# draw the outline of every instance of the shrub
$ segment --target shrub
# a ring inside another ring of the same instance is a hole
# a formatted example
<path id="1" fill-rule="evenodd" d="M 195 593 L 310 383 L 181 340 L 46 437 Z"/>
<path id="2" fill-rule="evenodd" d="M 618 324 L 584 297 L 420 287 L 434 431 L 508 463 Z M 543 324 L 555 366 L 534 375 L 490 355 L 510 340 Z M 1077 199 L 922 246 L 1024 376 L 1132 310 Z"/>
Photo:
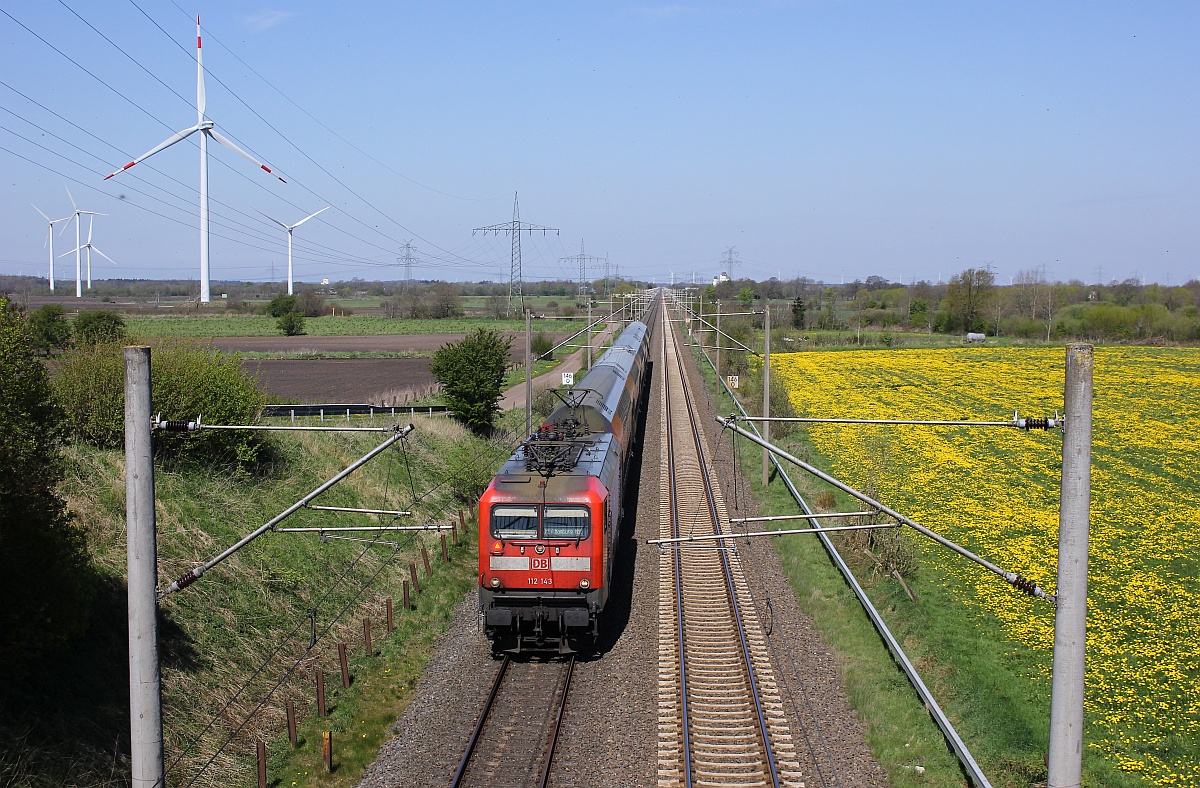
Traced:
<path id="1" fill-rule="evenodd" d="M 304 315 L 297 311 L 291 311 L 279 317 L 277 324 L 278 330 L 285 336 L 305 335 L 305 319 Z"/>
<path id="2" fill-rule="evenodd" d="M 289 313 L 297 311 L 297 298 L 293 295 L 281 294 L 274 297 L 267 306 L 267 312 L 273 317 L 279 318 Z"/>
<path id="3" fill-rule="evenodd" d="M 71 324 L 66 320 L 64 308 L 58 304 L 46 304 L 29 315 L 28 324 L 32 348 L 47 355 L 63 349 L 69 344 L 72 334 Z"/>
<path id="4" fill-rule="evenodd" d="M 497 403 L 501 396 L 508 354 L 511 348 L 511 338 L 481 327 L 459 342 L 443 345 L 434 355 L 430 370 L 441 385 L 446 402 L 458 420 L 476 432 L 484 432 L 492 427 L 498 408 Z"/>
<path id="5" fill-rule="evenodd" d="M 554 345 L 553 340 L 542 332 L 538 332 L 531 337 L 530 344 L 535 360 L 552 358 L 550 352 Z"/>
<path id="6" fill-rule="evenodd" d="M 84 310 L 79 313 L 74 322 L 72 329 L 77 341 L 84 344 L 93 344 L 107 342 L 123 342 L 127 338 L 126 325 L 123 317 L 118 313 L 107 310 Z"/>
<path id="7" fill-rule="evenodd" d="M 237 355 L 226 355 L 199 345 L 175 343 L 157 346 L 152 355 L 152 402 L 155 413 L 167 418 L 193 420 L 201 415 L 204 422 L 216 424 L 252 424 L 265 400 L 255 381 L 244 372 Z M 74 348 L 58 362 L 53 380 L 55 399 L 64 411 L 66 428 L 75 438 L 102 448 L 116 448 L 122 445 L 124 433 L 124 364 L 122 347 L 115 342 Z M 263 444 L 257 433 L 244 434 L 232 431 L 190 433 L 155 433 L 155 449 L 179 456 L 209 461 L 235 462 L 243 468 L 257 462 Z"/>
<path id="8" fill-rule="evenodd" d="M 325 302 L 324 296 L 316 289 L 310 288 L 302 291 L 297 298 L 295 306 L 295 310 L 300 312 L 304 317 L 318 317 L 324 314 Z"/>
<path id="9" fill-rule="evenodd" d="M 84 539 L 55 490 L 63 475 L 61 455 L 63 414 L 54 403 L 44 367 L 35 358 L 24 324 L 5 299 L 0 297 L 0 546 L 0 641 L 0 669 L 10 681 L 38 658 L 85 631 L 96 579 L 88 558 Z"/>

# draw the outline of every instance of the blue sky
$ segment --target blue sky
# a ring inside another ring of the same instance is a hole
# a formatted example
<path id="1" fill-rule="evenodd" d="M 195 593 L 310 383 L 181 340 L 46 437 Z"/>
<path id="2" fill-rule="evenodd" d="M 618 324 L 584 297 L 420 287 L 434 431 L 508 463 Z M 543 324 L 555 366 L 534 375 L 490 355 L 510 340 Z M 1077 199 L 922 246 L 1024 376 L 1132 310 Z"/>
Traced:
<path id="1" fill-rule="evenodd" d="M 194 13 L 203 22 L 208 116 L 219 130 L 284 175 L 285 186 L 221 147 L 210 145 L 213 279 L 282 280 L 286 264 L 285 235 L 258 212 L 291 223 L 328 204 L 333 208 L 295 231 L 297 279 L 401 278 L 396 259 L 411 238 L 420 278 L 475 280 L 508 276 L 510 240 L 471 231 L 511 219 L 513 192 L 520 192 L 521 220 L 560 229 L 524 239 L 526 278 L 576 277 L 580 243 L 624 274 L 648 278 L 712 277 L 730 246 L 738 253 L 734 275 L 846 281 L 869 276 L 937 280 L 970 266 L 993 265 L 999 281 L 1042 265 L 1053 280 L 1141 279 L 1177 284 L 1200 275 L 1200 5 L 1194 2 L 713 2 L 665 4 L 581 3 L 201 3 L 196 7 L 174 0 L 0 1 L 0 273 L 46 273 L 45 225 L 30 203 L 57 218 L 71 213 L 66 184 L 82 208 L 108 214 L 95 220 L 94 243 L 118 263 L 93 260 L 94 277 L 197 277 L 199 146 L 186 140 L 107 182 L 101 177 L 195 121 Z M 56 254 L 73 248 L 72 230 L 56 239 Z M 55 274 L 73 276 L 73 260 L 62 258 Z"/>

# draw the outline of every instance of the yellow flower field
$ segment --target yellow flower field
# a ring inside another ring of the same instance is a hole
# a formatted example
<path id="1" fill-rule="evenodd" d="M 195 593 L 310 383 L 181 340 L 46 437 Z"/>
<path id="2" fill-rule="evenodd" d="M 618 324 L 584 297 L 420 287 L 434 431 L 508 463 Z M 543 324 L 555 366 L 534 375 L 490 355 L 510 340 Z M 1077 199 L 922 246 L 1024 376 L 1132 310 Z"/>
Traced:
<path id="1" fill-rule="evenodd" d="M 1200 352 L 1192 349 L 1102 348 L 1096 349 L 1089 591 L 1086 742 L 1119 767 L 1158 785 L 1200 785 L 1200 557 L 1192 536 L 1200 531 Z M 819 450 L 830 458 L 832 474 L 860 488 L 872 486 L 877 498 L 1006 569 L 1019 572 L 1051 592 L 1055 588 L 1061 434 L 1000 429 L 813 425 L 809 434 Z M 1062 348 L 966 348 L 962 349 L 792 353 L 773 357 L 773 377 L 784 382 L 799 415 L 831 417 L 1004 420 L 1014 414 L 1045 416 L 1061 410 L 1065 353 Z M 1049 605 L 1020 594 L 989 573 L 945 550 L 925 548 L 923 564 L 976 614 L 994 617 L 1014 641 L 1043 655 L 1044 676 L 1049 676 L 1054 614 Z"/>

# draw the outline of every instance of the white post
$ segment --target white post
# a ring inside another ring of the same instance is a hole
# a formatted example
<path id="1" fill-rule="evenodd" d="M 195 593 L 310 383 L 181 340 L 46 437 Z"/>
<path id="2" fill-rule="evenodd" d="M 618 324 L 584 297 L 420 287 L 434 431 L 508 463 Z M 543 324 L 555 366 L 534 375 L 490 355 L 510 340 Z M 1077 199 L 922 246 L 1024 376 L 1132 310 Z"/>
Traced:
<path id="1" fill-rule="evenodd" d="M 292 246 L 292 228 L 288 228 L 288 295 L 294 295 L 293 282 Z"/>
<path id="2" fill-rule="evenodd" d="M 1081 785 L 1084 712 L 1087 579 L 1089 526 L 1093 376 L 1093 346 L 1084 344 L 1070 344 L 1066 350 L 1062 471 L 1057 589 L 1057 607 L 1055 621 L 1048 770 L 1048 788 L 1077 788 Z"/>
<path id="3" fill-rule="evenodd" d="M 588 308 L 587 323 L 588 327 L 587 334 L 587 365 L 589 372 L 593 365 L 593 357 L 592 344 L 593 340 L 592 327 L 592 299 L 590 293 L 588 296 Z"/>
<path id="4" fill-rule="evenodd" d="M 209 226 L 208 171 L 207 147 L 208 135 L 206 130 L 201 130 L 199 142 L 200 150 L 200 303 L 207 303 L 211 302 L 210 279 Z"/>
<path id="5" fill-rule="evenodd" d="M 716 373 L 719 380 L 722 376 L 721 355 L 722 336 L 720 331 L 721 303 L 718 299 L 715 303 L 716 309 L 716 334 L 715 338 L 716 350 Z M 718 384 L 717 390 L 719 393 L 720 387 Z"/>
<path id="6" fill-rule="evenodd" d="M 769 302 L 764 306 L 764 324 L 765 328 L 764 341 L 763 414 L 764 418 L 770 418 L 770 349 L 771 319 Z M 769 483 L 770 455 L 768 450 L 764 447 L 762 457 L 762 483 L 764 487 Z M 770 442 L 770 422 L 763 422 L 762 434 L 764 441 Z"/>
<path id="7" fill-rule="evenodd" d="M 526 373 L 526 436 L 532 434 L 532 372 L 533 368 L 531 340 L 531 311 L 526 308 L 525 315 L 526 320 L 525 345 L 526 357 L 525 361 Z"/>
<path id="8" fill-rule="evenodd" d="M 126 347 L 124 351 L 125 367 L 125 433 L 127 516 L 128 628 L 132 783 L 135 788 L 150 788 L 163 786 L 164 772 L 160 672 L 158 655 L 156 607 L 157 572 L 155 504 L 151 430 L 150 347 Z"/>

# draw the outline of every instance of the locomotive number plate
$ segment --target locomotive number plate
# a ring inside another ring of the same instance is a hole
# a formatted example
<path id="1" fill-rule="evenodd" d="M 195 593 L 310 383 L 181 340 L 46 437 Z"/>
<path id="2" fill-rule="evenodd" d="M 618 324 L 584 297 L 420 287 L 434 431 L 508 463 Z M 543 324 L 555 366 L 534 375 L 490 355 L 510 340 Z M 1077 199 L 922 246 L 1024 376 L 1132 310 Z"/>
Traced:
<path id="1" fill-rule="evenodd" d="M 550 571 L 550 557 L 533 557 L 531 561 L 531 567 L 533 571 Z"/>
<path id="2" fill-rule="evenodd" d="M 553 581 L 552 577 L 547 576 L 545 577 L 527 577 L 527 584 L 533 586 L 553 586 Z"/>

